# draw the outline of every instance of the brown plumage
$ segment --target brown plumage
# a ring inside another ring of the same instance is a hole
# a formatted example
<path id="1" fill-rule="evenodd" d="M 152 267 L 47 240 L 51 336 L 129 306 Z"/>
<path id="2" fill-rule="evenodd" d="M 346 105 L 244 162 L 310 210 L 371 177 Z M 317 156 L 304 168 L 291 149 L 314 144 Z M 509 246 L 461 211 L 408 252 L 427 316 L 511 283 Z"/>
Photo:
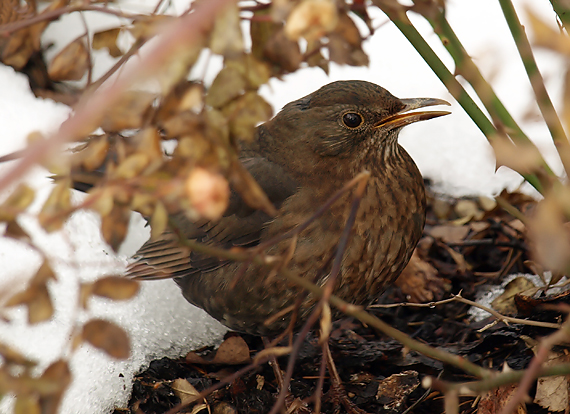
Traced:
<path id="1" fill-rule="evenodd" d="M 365 169 L 371 173 L 341 266 L 334 293 L 349 302 L 364 306 L 372 303 L 405 267 L 421 235 L 425 220 L 425 194 L 422 177 L 411 157 L 396 141 L 403 125 L 448 114 L 441 111 L 409 113 L 412 109 L 449 103 L 442 100 L 425 98 L 401 100 L 375 84 L 362 81 L 342 81 L 329 84 L 309 95 L 287 105 L 274 118 L 258 128 L 254 142 L 244 147 L 241 153 L 242 162 L 267 194 L 278 210 L 276 217 L 271 218 L 261 211 L 252 211 L 237 195 L 232 194 L 230 205 L 223 218 L 215 222 L 202 221 L 193 223 L 181 216 L 174 218 L 187 238 L 225 248 L 236 246 L 251 247 L 304 223 L 332 194 Z M 269 269 L 257 265 L 228 262 L 194 253 L 178 243 L 178 237 L 166 231 L 158 240 L 148 242 L 139 250 L 128 272 L 134 277 L 145 279 L 172 277 L 180 287 L 185 298 L 234 330 L 260 335 L 277 334 L 290 323 L 290 312 L 268 325 L 264 324 L 269 317 L 296 303 L 303 290 L 276 273 L 268 283 Z M 327 281 L 338 243 L 351 207 L 352 195 L 348 192 L 320 217 L 312 222 L 297 238 L 294 252 L 286 267 L 321 286 Z M 291 247 L 291 240 L 285 240 L 267 249 L 267 254 L 284 258 Z M 306 319 L 316 301 L 315 297 L 308 295 L 302 301 L 298 317 L 299 323 Z M 234 276 L 240 273 L 234 287 Z"/>

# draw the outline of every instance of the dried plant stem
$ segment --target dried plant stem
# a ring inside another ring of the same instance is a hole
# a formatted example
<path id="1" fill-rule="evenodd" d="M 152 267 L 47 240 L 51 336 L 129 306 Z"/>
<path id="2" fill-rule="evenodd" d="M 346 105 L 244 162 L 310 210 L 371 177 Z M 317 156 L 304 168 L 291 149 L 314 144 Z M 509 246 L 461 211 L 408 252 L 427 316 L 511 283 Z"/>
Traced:
<path id="1" fill-rule="evenodd" d="M 567 176 L 570 176 L 570 144 L 564 130 L 561 122 L 552 103 L 547 91 L 541 74 L 536 63 L 530 44 L 526 35 L 524 29 L 519 20 L 511 0 L 499 0 L 504 15 L 520 55 L 523 64 L 534 92 L 538 106 L 551 134 L 553 140 L 556 146 Z"/>
<path id="2" fill-rule="evenodd" d="M 332 294 L 328 302 L 346 314 L 354 317 L 366 324 L 372 326 L 387 335 L 399 341 L 407 348 L 421 353 L 429 357 L 452 365 L 480 378 L 487 378 L 493 376 L 495 373 L 470 362 L 462 357 L 434 348 L 419 341 L 413 339 L 357 306 L 351 304 L 333 295 Z M 323 289 L 317 286 L 311 282 L 285 269 L 280 272 L 288 278 L 309 291 L 313 294 L 320 297 L 323 295 Z"/>

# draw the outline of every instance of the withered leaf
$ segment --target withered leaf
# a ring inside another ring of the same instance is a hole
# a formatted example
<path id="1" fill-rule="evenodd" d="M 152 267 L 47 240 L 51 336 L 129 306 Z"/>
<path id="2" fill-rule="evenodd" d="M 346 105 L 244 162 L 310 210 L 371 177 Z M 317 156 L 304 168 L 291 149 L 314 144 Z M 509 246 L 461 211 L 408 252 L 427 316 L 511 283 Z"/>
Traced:
<path id="1" fill-rule="evenodd" d="M 503 315 L 513 316 L 517 314 L 517 308 L 515 304 L 515 295 L 523 295 L 532 296 L 536 291 L 536 287 L 532 281 L 524 277 L 517 277 L 507 284 L 503 293 L 491 302 L 493 308 Z"/>
<path id="2" fill-rule="evenodd" d="M 245 92 L 246 85 L 246 81 L 241 71 L 234 67 L 225 67 L 217 75 L 207 93 L 205 100 L 206 104 L 216 108 L 220 108 L 230 101 L 236 98 Z"/>
<path id="3" fill-rule="evenodd" d="M 186 405 L 191 403 L 196 400 L 196 397 L 201 394 L 185 379 L 183 378 L 177 378 L 172 384 L 172 388 L 174 392 L 180 399 L 182 404 Z"/>
<path id="4" fill-rule="evenodd" d="M 130 210 L 124 206 L 119 206 L 115 204 L 109 214 L 105 216 L 102 216 L 102 220 L 101 229 L 104 240 L 112 247 L 114 251 L 118 251 L 121 244 L 126 236 L 130 215 Z"/>
<path id="5" fill-rule="evenodd" d="M 35 366 L 37 363 L 29 360 L 22 354 L 17 350 L 4 343 L 0 342 L 0 355 L 4 358 L 5 362 L 12 364 L 20 365 L 24 366 L 29 367 Z"/>
<path id="6" fill-rule="evenodd" d="M 190 69 L 198 59 L 203 48 L 203 37 L 196 39 L 191 43 L 188 42 L 178 45 L 177 49 L 170 55 L 162 65 L 160 70 L 154 73 L 154 78 L 160 83 L 162 94 L 167 95 L 179 82 L 186 79 Z"/>
<path id="7" fill-rule="evenodd" d="M 210 48 L 213 53 L 228 57 L 233 57 L 243 52 L 244 48 L 243 36 L 240 25 L 239 9 L 237 3 L 231 2 L 222 10 L 217 13 L 210 39 Z"/>
<path id="8" fill-rule="evenodd" d="M 71 382 L 71 372 L 68 363 L 63 360 L 57 360 L 48 366 L 40 378 L 46 386 L 45 389 L 38 389 L 39 395 L 46 396 L 57 394 L 61 395 L 69 385 Z"/>
<path id="9" fill-rule="evenodd" d="M 329 70 L 329 62 L 323 55 L 321 51 L 322 45 L 321 40 L 314 40 L 316 41 L 309 42 L 307 46 L 306 61 L 310 67 L 320 67 L 328 76 Z"/>
<path id="10" fill-rule="evenodd" d="M 188 353 L 186 356 L 186 361 L 190 363 L 203 364 L 226 364 L 230 365 L 235 364 L 243 364 L 251 361 L 249 348 L 247 344 L 241 336 L 231 336 L 224 341 L 220 346 L 212 359 L 205 358 L 193 352 Z"/>
<path id="11" fill-rule="evenodd" d="M 93 37 L 92 44 L 93 49 L 98 50 L 105 48 L 109 49 L 109 54 L 113 57 L 119 57 L 123 54 L 117 45 L 117 38 L 121 31 L 121 28 L 114 28 L 94 33 Z"/>
<path id="12" fill-rule="evenodd" d="M 72 80 L 80 80 L 86 72 L 90 64 L 89 57 L 89 53 L 83 39 L 81 38 L 71 43 L 67 46 L 55 56 L 49 65 L 48 69 L 48 73 L 51 79 L 55 81 Z"/>
<path id="13" fill-rule="evenodd" d="M 135 177 L 141 173 L 148 165 L 150 161 L 148 154 L 138 152 L 133 154 L 129 156 L 122 162 L 118 166 L 113 173 L 112 177 L 116 178 L 129 179 Z"/>
<path id="14" fill-rule="evenodd" d="M 336 3 L 331 0 L 303 0 L 296 5 L 289 15 L 286 23 L 285 30 L 287 36 L 292 40 L 298 40 L 301 36 L 310 41 L 321 37 L 335 28 L 338 22 L 338 16 Z"/>
<path id="15" fill-rule="evenodd" d="M 328 47 L 330 60 L 339 64 L 347 64 L 353 66 L 368 66 L 369 60 L 362 48 L 362 41 L 360 33 L 354 22 L 347 13 L 342 13 L 339 17 L 338 23 L 333 32 L 328 35 L 329 40 Z"/>
<path id="16" fill-rule="evenodd" d="M 11 221 L 15 219 L 17 215 L 23 211 L 33 202 L 35 195 L 35 191 L 30 187 L 24 183 L 20 183 L 12 193 L 0 206 L 0 221 Z"/>
<path id="17" fill-rule="evenodd" d="M 106 135 L 102 135 L 100 136 L 92 137 L 83 149 L 75 154 L 73 158 L 73 161 L 83 166 L 86 171 L 92 171 L 101 166 L 101 165 L 106 158 L 110 146 L 108 136 Z"/>
<path id="18" fill-rule="evenodd" d="M 85 324 L 82 331 L 82 337 L 92 345 L 108 354 L 108 355 L 117 359 L 127 359 L 130 355 L 130 345 L 128 336 L 124 330 L 116 325 L 108 321 L 100 319 L 92 319 Z"/>
<path id="19" fill-rule="evenodd" d="M 148 115 L 148 111 L 156 95 L 152 93 L 143 91 L 128 91 L 122 95 L 118 101 L 107 110 L 101 124 L 101 128 L 105 131 L 113 132 L 125 129 L 133 129 L 140 128 L 143 124 Z"/>
<path id="20" fill-rule="evenodd" d="M 155 206 L 154 211 L 152 215 L 150 223 L 151 227 L 151 239 L 155 240 L 163 233 L 166 228 L 168 224 L 168 212 L 164 206 L 161 202 L 157 202 Z"/>
<path id="21" fill-rule="evenodd" d="M 276 209 L 270 201 L 259 185 L 239 161 L 235 155 L 232 160 L 232 165 L 229 178 L 233 188 L 237 191 L 246 203 L 253 208 L 262 210 L 271 216 L 276 215 Z"/>
<path id="22" fill-rule="evenodd" d="M 47 320 L 51 318 L 54 312 L 53 305 L 46 284 L 36 284 L 32 283 L 27 289 L 12 296 L 6 303 L 6 307 L 21 305 L 26 305 L 28 309 L 28 320 L 30 324 L 36 324 Z"/>
<path id="23" fill-rule="evenodd" d="M 230 132 L 233 139 L 249 141 L 253 140 L 256 126 L 263 122 L 267 121 L 271 116 L 273 111 L 271 105 L 266 102 L 267 101 L 255 92 L 247 92 L 245 95 L 227 105 L 222 111 L 227 117 L 229 121 Z"/>
<path id="24" fill-rule="evenodd" d="M 41 226 L 48 232 L 50 232 L 61 229 L 61 228 L 67 219 L 70 207 L 71 207 L 70 196 L 70 179 L 62 179 L 56 183 L 38 215 L 38 219 Z"/>
<path id="25" fill-rule="evenodd" d="M 17 395 L 13 410 L 14 414 L 41 414 L 41 409 L 39 399 L 37 395 L 33 394 L 21 394 Z"/>
<path id="26" fill-rule="evenodd" d="M 33 42 L 31 38 L 30 29 L 22 29 L 11 34 L 3 43 L 1 59 L 4 64 L 9 65 L 17 69 L 21 69 L 26 65 L 34 51 Z"/>
<path id="27" fill-rule="evenodd" d="M 302 55 L 298 41 L 292 40 L 285 35 L 284 24 L 258 18 L 263 16 L 267 16 L 269 12 L 266 9 L 253 13 L 258 19 L 251 19 L 252 52 L 253 56 L 260 60 L 269 61 L 277 67 L 276 73 L 280 73 L 281 71 L 292 72 L 298 68 L 302 60 Z"/>
<path id="28" fill-rule="evenodd" d="M 157 129 L 153 127 L 149 127 L 141 130 L 133 137 L 137 150 L 141 153 L 146 155 L 150 163 L 159 166 L 163 160 L 163 152 L 161 146 L 161 138 Z"/>
<path id="29" fill-rule="evenodd" d="M 251 54 L 246 54 L 236 59 L 226 60 L 226 67 L 236 68 L 243 76 L 247 83 L 247 89 L 257 89 L 262 85 L 268 82 L 270 75 L 269 67 L 263 62 L 257 59 Z"/>
<path id="30" fill-rule="evenodd" d="M 99 279 L 93 283 L 92 292 L 95 295 L 115 300 L 126 300 L 135 296 L 138 292 L 140 287 L 138 282 L 134 280 L 119 276 L 108 276 Z"/>

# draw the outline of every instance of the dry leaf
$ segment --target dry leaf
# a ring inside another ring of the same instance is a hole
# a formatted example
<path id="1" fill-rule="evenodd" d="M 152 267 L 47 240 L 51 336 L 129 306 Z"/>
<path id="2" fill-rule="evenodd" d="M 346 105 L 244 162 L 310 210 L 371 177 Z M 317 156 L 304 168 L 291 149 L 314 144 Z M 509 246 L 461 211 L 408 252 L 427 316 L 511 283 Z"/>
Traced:
<path id="1" fill-rule="evenodd" d="M 89 53 L 82 38 L 71 43 L 56 55 L 51 62 L 48 68 L 48 73 L 50 78 L 55 81 L 72 80 L 80 80 L 84 75 L 89 67 L 90 62 L 89 57 Z"/>
<path id="2" fill-rule="evenodd" d="M 492 307 L 500 313 L 504 315 L 511 316 L 517 314 L 517 308 L 515 304 L 515 295 L 523 295 L 532 296 L 536 291 L 536 287 L 533 282 L 524 277 L 518 277 L 509 282 L 505 287 L 505 291 L 491 303 Z"/>
<path id="3" fill-rule="evenodd" d="M 53 316 L 54 308 L 47 287 L 47 281 L 56 279 L 54 274 L 48 263 L 44 262 L 30 281 L 29 285 L 25 290 L 14 295 L 4 305 L 8 307 L 12 306 L 25 305 L 28 309 L 28 320 L 30 324 L 40 323 L 49 319 Z"/>
<path id="4" fill-rule="evenodd" d="M 167 210 L 161 202 L 157 202 L 154 209 L 150 222 L 151 230 L 151 239 L 156 239 L 163 233 L 167 226 L 169 218 Z"/>
<path id="5" fill-rule="evenodd" d="M 518 388 L 517 384 L 502 386 L 486 393 L 481 399 L 478 405 L 477 414 L 497 414 L 502 412 L 505 406 L 515 393 Z M 512 414 L 525 414 L 527 411 L 525 405 L 519 404 L 515 413 Z"/>
<path id="6" fill-rule="evenodd" d="M 201 394 L 184 378 L 179 378 L 174 380 L 172 384 L 172 388 L 175 394 L 180 400 L 180 404 L 185 405 L 185 406 L 197 400 L 197 396 Z"/>
<path id="7" fill-rule="evenodd" d="M 213 360 L 206 359 L 191 351 L 186 357 L 186 361 L 190 363 L 203 364 L 226 364 L 230 365 L 245 364 L 251 361 L 249 348 L 244 340 L 241 336 L 231 336 L 224 341 L 217 350 Z"/>
<path id="8" fill-rule="evenodd" d="M 327 46 L 329 50 L 329 60 L 341 64 L 345 64 L 353 66 L 368 66 L 369 60 L 362 48 L 362 41 L 360 33 L 353 20 L 346 13 L 342 13 L 339 17 L 338 23 L 333 32 L 328 34 L 329 41 Z"/>
<path id="9" fill-rule="evenodd" d="M 416 250 L 414 252 L 409 262 L 395 282 L 395 285 L 399 287 L 406 297 L 406 300 L 413 303 L 418 303 L 429 302 L 441 299 L 447 288 L 449 288 L 449 282 L 438 276 L 438 271 L 429 263 L 421 259 Z"/>
<path id="10" fill-rule="evenodd" d="M 246 81 L 240 70 L 235 67 L 225 67 L 217 75 L 208 91 L 205 99 L 205 103 L 215 108 L 219 108 L 241 95 L 245 92 L 246 85 Z"/>
<path id="11" fill-rule="evenodd" d="M 157 97 L 153 93 L 141 91 L 129 91 L 121 95 L 120 99 L 106 111 L 104 118 L 100 125 L 103 130 L 109 132 L 119 131 L 125 129 L 133 129 L 142 127 L 145 121 L 148 117 L 148 112 L 153 100 Z"/>
<path id="12" fill-rule="evenodd" d="M 234 140 L 252 141 L 254 137 L 254 133 L 256 128 L 259 124 L 268 120 L 271 116 L 273 111 L 271 105 L 266 102 L 261 96 L 254 92 L 247 92 L 245 95 L 231 102 L 223 108 L 222 113 L 226 115 L 229 121 L 230 133 Z"/>
<path id="13" fill-rule="evenodd" d="M 114 205 L 112 211 L 107 215 L 102 217 L 101 230 L 104 240 L 112 247 L 115 252 L 118 250 L 126 235 L 130 218 L 130 210 L 125 206 Z"/>
<path id="14" fill-rule="evenodd" d="M 39 398 L 37 395 L 29 394 L 19 394 L 16 398 L 13 410 L 13 414 L 41 414 L 42 411 L 40 405 Z"/>
<path id="15" fill-rule="evenodd" d="M 94 282 L 92 288 L 92 293 L 95 295 L 115 300 L 125 300 L 130 299 L 138 293 L 140 287 L 138 282 L 134 280 L 119 276 L 108 276 L 101 278 Z"/>
<path id="16" fill-rule="evenodd" d="M 121 31 L 120 27 L 94 33 L 92 43 L 92 49 L 99 50 L 105 48 L 109 50 L 110 55 L 115 58 L 122 56 L 123 54 L 117 45 L 117 38 Z"/>
<path id="17" fill-rule="evenodd" d="M 244 43 L 240 25 L 239 9 L 237 3 L 232 2 L 222 10 L 217 13 L 213 29 L 211 33 L 210 48 L 213 53 L 228 57 L 233 57 L 243 52 L 244 48 Z"/>
<path id="18" fill-rule="evenodd" d="M 303 0 L 295 6 L 289 15 L 286 23 L 285 30 L 286 35 L 292 40 L 298 40 L 301 36 L 310 41 L 319 38 L 331 31 L 337 26 L 338 20 L 338 16 L 336 3 L 331 0 Z"/>
<path id="19" fill-rule="evenodd" d="M 545 408 L 550 412 L 562 412 L 569 409 L 570 403 L 570 376 L 558 376 L 539 378 L 537 382 L 537 387 L 534 402 Z M 570 355 L 560 352 L 551 352 L 543 366 L 548 367 L 570 363 Z M 536 346 L 532 351 L 536 352 Z"/>
<path id="20" fill-rule="evenodd" d="M 38 215 L 38 219 L 41 226 L 48 232 L 50 232 L 61 229 L 67 219 L 67 215 L 70 211 L 71 204 L 70 199 L 70 179 L 63 179 L 56 183 Z"/>
<path id="21" fill-rule="evenodd" d="M 24 183 L 20 183 L 10 195 L 0 206 L 0 221 L 11 221 L 15 219 L 17 215 L 26 209 L 33 201 L 35 197 L 35 191 L 30 187 Z"/>
<path id="22" fill-rule="evenodd" d="M 407 397 L 419 386 L 418 372 L 410 370 L 398 374 L 394 374 L 380 381 L 376 397 L 378 403 L 383 405 L 384 410 L 390 412 L 400 412 L 402 407 L 405 405 Z"/>
<path id="23" fill-rule="evenodd" d="M 127 359 L 130 355 L 130 349 L 129 338 L 123 329 L 112 323 L 101 319 L 92 319 L 83 326 L 82 335 L 83 339 L 95 347 L 105 352 L 110 356 L 120 360 Z"/>

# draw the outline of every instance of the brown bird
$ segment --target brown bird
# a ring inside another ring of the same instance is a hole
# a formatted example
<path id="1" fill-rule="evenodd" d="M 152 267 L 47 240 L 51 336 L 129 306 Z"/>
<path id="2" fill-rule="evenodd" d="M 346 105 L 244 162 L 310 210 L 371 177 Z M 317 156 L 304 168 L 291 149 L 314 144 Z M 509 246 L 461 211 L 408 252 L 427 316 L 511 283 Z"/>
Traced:
<path id="1" fill-rule="evenodd" d="M 400 131 L 405 125 L 449 114 L 445 111 L 409 112 L 415 109 L 436 105 L 450 105 L 445 100 L 430 98 L 398 99 L 380 86 L 364 81 L 341 81 L 331 83 L 309 95 L 286 105 L 273 119 L 258 127 L 254 142 L 243 146 L 240 155 L 241 161 L 260 185 L 278 210 L 275 218 L 251 209 L 236 194 L 232 194 L 229 207 L 222 218 L 216 221 L 190 221 L 181 215 L 173 218 L 186 238 L 223 248 L 256 246 L 305 222 L 342 186 L 365 169 L 371 174 L 360 204 L 333 293 L 348 302 L 365 306 L 371 304 L 395 280 L 406 265 L 422 233 L 425 221 L 425 191 L 421 174 L 411 157 L 397 142 Z M 231 262 L 205 256 L 180 245 L 178 236 L 168 230 L 159 239 L 147 242 L 137 253 L 129 271 L 131 276 L 144 279 L 173 278 L 180 287 L 185 298 L 233 330 L 258 335 L 276 335 L 290 324 L 292 312 L 285 312 L 267 324 L 268 319 L 281 311 L 294 308 L 297 298 L 302 298 L 297 317 L 298 324 L 306 319 L 319 299 L 310 294 L 302 297 L 302 289 L 279 274 L 262 265 Z M 294 240 L 284 240 L 267 248 L 266 253 L 279 259 L 281 265 L 321 286 L 328 280 L 339 240 L 352 205 L 352 194 L 348 191 L 322 215 L 311 222 Z"/>

